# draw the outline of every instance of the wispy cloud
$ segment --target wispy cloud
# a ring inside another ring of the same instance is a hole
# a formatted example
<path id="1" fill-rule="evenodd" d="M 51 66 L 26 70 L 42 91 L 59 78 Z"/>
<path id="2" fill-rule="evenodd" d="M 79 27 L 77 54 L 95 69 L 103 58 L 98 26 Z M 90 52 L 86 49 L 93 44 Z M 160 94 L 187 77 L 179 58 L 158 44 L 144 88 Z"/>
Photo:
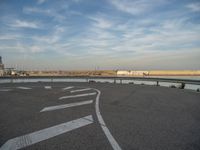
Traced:
<path id="1" fill-rule="evenodd" d="M 111 4 L 113 4 L 113 6 L 114 6 L 119 10 L 124 12 L 129 13 L 133 15 L 137 15 L 142 13 L 147 12 L 160 5 L 164 3 L 166 3 L 166 1 L 162 0 L 150 0 L 152 1 L 146 0 L 110 0 Z"/>
<path id="2" fill-rule="evenodd" d="M 40 13 L 47 14 L 47 15 L 52 13 L 52 10 L 48 9 L 42 9 L 35 7 L 24 7 L 23 10 L 23 12 L 28 14 L 31 13 Z"/>
<path id="3" fill-rule="evenodd" d="M 33 15 L 36 14 L 40 14 L 44 16 L 52 17 L 57 21 L 63 22 L 62 21 L 66 19 L 65 15 L 58 13 L 57 10 L 53 9 L 43 9 L 35 7 L 24 7 L 23 10 L 24 13 Z"/>
<path id="4" fill-rule="evenodd" d="M 8 45 L 2 46 L 0 47 L 0 51 L 6 51 L 4 52 L 8 53 L 23 54 L 21 53 L 27 54 L 40 53 L 46 51 L 46 48 L 44 46 L 40 45 L 31 45 L 25 44 L 18 42 L 14 45 Z"/>
<path id="5" fill-rule="evenodd" d="M 21 38 L 21 36 L 16 34 L 7 34 L 9 33 L 0 35 L 0 40 L 13 40 L 19 38 Z"/>
<path id="6" fill-rule="evenodd" d="M 146 51 L 153 51 L 155 50 L 160 52 L 165 51 L 176 51 L 181 48 L 184 47 L 191 45 L 194 45 L 200 38 L 199 34 L 200 30 L 199 28 L 194 28 L 193 25 L 184 25 L 187 23 L 181 19 L 180 20 L 176 19 L 177 20 L 168 20 L 161 22 L 155 26 L 146 27 L 137 25 L 135 26 L 130 25 L 132 24 L 128 24 L 123 28 L 124 32 L 123 37 L 121 40 L 121 45 L 119 49 L 123 50 L 123 46 L 126 49 L 133 50 L 138 53 Z"/>
<path id="7" fill-rule="evenodd" d="M 35 28 L 33 29 L 41 28 L 41 25 L 37 22 L 28 21 L 20 20 L 15 20 L 13 23 L 9 24 L 11 27 L 20 28 Z"/>
<path id="8" fill-rule="evenodd" d="M 48 0 L 37 0 L 38 5 L 39 4 L 42 4 Z"/>
<path id="9" fill-rule="evenodd" d="M 93 17 L 88 17 L 95 22 L 92 24 L 97 27 L 105 29 L 108 28 L 112 27 L 112 23 L 109 21 L 103 18 L 98 16 L 97 17 L 91 16 Z"/>
<path id="10" fill-rule="evenodd" d="M 38 43 L 38 44 L 41 43 L 50 44 L 54 44 L 60 41 L 60 39 L 65 38 L 63 37 L 66 31 L 66 28 L 65 28 L 61 26 L 56 26 L 51 30 L 54 30 L 46 35 L 38 36 L 32 36 L 32 39 Z"/>
<path id="11" fill-rule="evenodd" d="M 191 3 L 185 6 L 188 8 L 192 11 L 195 12 L 200 12 L 200 2 L 195 2 L 197 3 Z"/>

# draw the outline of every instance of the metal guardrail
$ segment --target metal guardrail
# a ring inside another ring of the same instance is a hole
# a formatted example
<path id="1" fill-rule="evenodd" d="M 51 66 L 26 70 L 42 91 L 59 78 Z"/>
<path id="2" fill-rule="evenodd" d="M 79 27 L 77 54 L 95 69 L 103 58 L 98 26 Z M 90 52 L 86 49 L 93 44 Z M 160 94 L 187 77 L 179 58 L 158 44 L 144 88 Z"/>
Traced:
<path id="1" fill-rule="evenodd" d="M 177 83 L 181 83 L 183 85 L 187 84 L 200 85 L 200 80 L 187 79 L 183 79 L 167 78 L 144 77 L 128 77 L 110 76 L 18 76 L 12 77 L 9 76 L 5 77 L 0 77 L 0 80 L 9 79 L 12 81 L 12 80 L 19 79 L 50 79 L 52 83 L 54 79 L 85 79 L 87 83 L 88 82 L 89 82 L 96 79 L 106 79 L 113 80 L 114 83 L 116 83 L 116 81 L 120 81 L 121 84 L 124 80 L 141 81 L 151 81 L 156 82 L 157 85 L 159 85 L 159 82 Z"/>

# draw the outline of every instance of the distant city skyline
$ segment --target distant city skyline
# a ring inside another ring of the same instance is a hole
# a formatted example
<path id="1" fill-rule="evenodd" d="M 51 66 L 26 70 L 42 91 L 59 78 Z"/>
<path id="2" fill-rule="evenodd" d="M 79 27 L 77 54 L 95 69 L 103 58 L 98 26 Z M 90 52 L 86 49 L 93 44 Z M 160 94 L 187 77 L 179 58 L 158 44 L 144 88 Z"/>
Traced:
<path id="1" fill-rule="evenodd" d="M 200 0 L 99 0 L 10 0 L 0 0 L 0 55 L 6 67 L 13 67 L 18 69 L 31 70 L 93 70 L 97 68 L 102 70 L 106 69 L 137 70 L 154 70 L 158 69 L 163 70 L 200 70 Z"/>

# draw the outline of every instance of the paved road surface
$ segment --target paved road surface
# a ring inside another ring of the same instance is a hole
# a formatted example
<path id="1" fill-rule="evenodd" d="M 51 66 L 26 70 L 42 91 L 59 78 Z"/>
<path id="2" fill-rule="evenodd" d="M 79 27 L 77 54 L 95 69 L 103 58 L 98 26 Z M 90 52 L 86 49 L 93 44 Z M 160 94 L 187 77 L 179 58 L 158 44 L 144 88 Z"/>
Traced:
<path id="1" fill-rule="evenodd" d="M 187 90 L 174 89 L 165 87 L 160 87 L 144 85 L 133 85 L 101 83 L 17 83 L 15 84 L 0 84 L 0 150 L 9 149 L 45 149 L 50 150 L 55 149 L 64 150 L 68 149 L 81 150 L 103 150 L 158 150 L 200 150 L 200 93 Z"/>

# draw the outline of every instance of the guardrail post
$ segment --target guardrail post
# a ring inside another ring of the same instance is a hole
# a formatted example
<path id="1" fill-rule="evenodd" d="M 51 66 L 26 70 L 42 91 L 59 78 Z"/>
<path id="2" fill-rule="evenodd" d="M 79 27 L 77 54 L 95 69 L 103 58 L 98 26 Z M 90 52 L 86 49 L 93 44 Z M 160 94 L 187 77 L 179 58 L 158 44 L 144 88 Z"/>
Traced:
<path id="1" fill-rule="evenodd" d="M 182 82 L 180 88 L 180 89 L 184 89 L 185 87 L 185 83 Z"/>
<path id="2" fill-rule="evenodd" d="M 122 79 L 120 79 L 120 84 L 122 84 Z"/>
<path id="3" fill-rule="evenodd" d="M 156 81 L 156 86 L 159 86 L 159 81 Z"/>
<path id="4" fill-rule="evenodd" d="M 11 76 L 10 83 L 13 83 L 13 78 Z"/>
<path id="5" fill-rule="evenodd" d="M 114 85 L 116 83 L 116 79 L 114 79 Z"/>

